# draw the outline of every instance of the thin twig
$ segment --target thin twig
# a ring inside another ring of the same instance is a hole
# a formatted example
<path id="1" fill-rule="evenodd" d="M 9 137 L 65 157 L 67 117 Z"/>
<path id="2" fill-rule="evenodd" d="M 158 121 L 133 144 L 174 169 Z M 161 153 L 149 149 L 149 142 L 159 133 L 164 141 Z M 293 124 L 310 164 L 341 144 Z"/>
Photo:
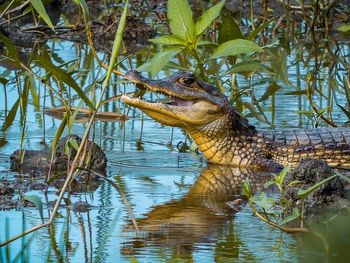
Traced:
<path id="1" fill-rule="evenodd" d="M 262 220 L 267 223 L 287 233 L 311 233 L 311 231 L 309 229 L 305 228 L 292 228 L 283 226 L 276 223 L 263 216 L 264 215 L 260 214 L 254 206 L 255 205 L 250 204 L 251 209 L 252 209 L 254 214 Z"/>

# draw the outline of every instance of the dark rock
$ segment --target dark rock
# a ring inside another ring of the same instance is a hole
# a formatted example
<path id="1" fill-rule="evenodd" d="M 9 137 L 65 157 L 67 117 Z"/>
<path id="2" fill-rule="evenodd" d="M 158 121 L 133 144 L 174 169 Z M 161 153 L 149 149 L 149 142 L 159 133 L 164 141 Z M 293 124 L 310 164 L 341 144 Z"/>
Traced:
<path id="1" fill-rule="evenodd" d="M 74 212 L 78 212 L 82 213 L 87 212 L 91 209 L 92 206 L 89 203 L 80 201 L 81 202 L 76 202 L 73 206 L 73 210 Z"/>
<path id="2" fill-rule="evenodd" d="M 71 135 L 63 138 L 58 142 L 57 149 L 54 158 L 51 164 L 51 151 L 47 149 L 37 151 L 35 150 L 18 150 L 13 153 L 10 157 L 10 161 L 11 163 L 10 168 L 13 170 L 17 170 L 21 169 L 26 170 L 37 169 L 42 170 L 46 170 L 50 168 L 50 162 L 52 170 L 65 170 L 69 164 L 73 161 L 77 152 L 74 147 L 70 147 L 70 158 L 69 160 L 65 150 L 66 146 L 68 140 L 75 140 L 79 146 L 82 140 L 79 136 L 75 135 Z M 100 147 L 96 144 L 92 142 L 88 141 L 86 158 L 87 156 L 90 160 L 89 164 L 89 168 L 95 170 L 101 170 L 105 169 L 107 163 L 107 159 L 104 153 Z M 25 155 L 22 157 L 23 153 Z"/>
<path id="3" fill-rule="evenodd" d="M 297 194 L 299 189 L 306 189 L 327 178 L 334 175 L 335 171 L 327 165 L 325 161 L 321 160 L 308 159 L 304 159 L 297 168 L 288 173 L 284 181 L 286 185 L 293 181 L 299 181 L 299 183 L 291 187 L 288 187 L 285 192 L 283 197 L 289 201 L 294 204 L 300 204 L 300 199 Z M 344 187 L 342 182 L 337 176 L 335 178 L 327 182 L 321 186 L 307 197 L 305 201 L 305 208 L 309 208 L 331 206 L 340 204 L 343 199 L 344 195 Z"/>
<path id="4" fill-rule="evenodd" d="M 13 185 L 12 185 L 7 182 L 0 182 L 0 196 L 7 196 L 12 195 L 15 191 Z"/>

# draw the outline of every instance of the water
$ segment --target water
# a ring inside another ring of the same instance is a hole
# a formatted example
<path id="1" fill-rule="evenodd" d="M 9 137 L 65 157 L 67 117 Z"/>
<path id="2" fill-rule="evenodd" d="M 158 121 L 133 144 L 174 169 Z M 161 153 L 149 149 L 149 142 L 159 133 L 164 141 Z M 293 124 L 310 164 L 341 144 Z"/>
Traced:
<path id="1" fill-rule="evenodd" d="M 180 153 L 175 146 L 181 141 L 185 141 L 186 137 L 181 130 L 165 127 L 145 116 L 142 125 L 140 112 L 132 110 L 129 115 L 135 117 L 125 122 L 97 122 L 95 129 L 95 140 L 107 154 L 108 159 L 107 176 L 113 180 L 116 176 L 137 220 L 140 232 L 135 231 L 131 223 L 123 198 L 109 183 L 101 180 L 95 191 L 74 193 L 69 196 L 70 203 L 65 203 L 59 210 L 59 214 L 52 228 L 44 228 L 9 244 L 8 255 L 6 248 L 1 248 L 1 260 L 32 262 L 57 261 L 81 262 L 85 261 L 102 262 L 129 262 L 134 259 L 144 262 L 190 261 L 207 262 L 292 262 L 323 258 L 325 253 L 320 241 L 312 240 L 317 244 L 316 248 L 303 238 L 281 233 L 253 216 L 249 208 L 243 205 L 242 210 L 237 212 L 229 208 L 226 202 L 240 197 L 242 179 L 249 177 L 257 192 L 261 191 L 263 182 L 268 175 L 247 170 L 212 165 L 208 165 L 201 155 L 189 152 Z M 262 103 L 270 123 L 274 117 L 274 125 L 261 123 L 252 118 L 252 122 L 263 128 L 312 127 L 313 121 L 297 112 L 310 108 L 305 97 L 286 95 L 286 92 L 293 91 L 299 77 L 295 69 L 295 54 L 291 53 L 286 60 L 291 84 L 276 93 L 272 108 L 272 97 Z M 27 149 L 41 149 L 53 139 L 61 122 L 36 111 L 31 95 L 27 110 L 26 126 L 27 130 L 23 146 Z M 36 207 L 24 207 L 17 210 L 0 211 L 0 240 L 2 241 L 42 222 Z M 15 121 L 2 137 L 8 142 L 0 148 L 0 178 L 21 178 L 26 176 L 9 171 L 8 156 L 21 145 L 21 119 L 18 113 Z M 78 52 L 83 46 L 65 41 L 50 41 L 46 47 L 52 49 L 65 61 L 78 57 Z M 44 203 L 44 216 L 46 220 L 49 216 L 52 208 L 48 204 L 57 199 L 57 188 L 50 187 L 46 198 L 41 190 L 31 190 L 25 195 L 39 195 Z M 18 97 L 15 81 L 6 86 L 8 111 Z M 74 204 L 81 201 L 87 202 L 93 206 L 88 212 L 74 212 Z M 344 259 L 348 252 L 345 248 L 339 248 L 336 253 L 330 253 L 330 260 Z M 0 123 L 5 122 L 4 89 L 0 88 L 1 104 Z M 75 124 L 71 132 L 82 136 L 87 124 Z M 334 115 L 334 121 L 341 123 L 346 121 L 345 116 L 337 109 Z M 37 82 L 37 86 L 41 108 L 44 100 L 44 87 Z M 256 98 L 261 97 L 267 86 L 259 85 L 255 87 Z M 106 109 L 124 111 L 123 105 L 118 101 Z M 299 68 L 302 79 L 307 74 L 307 70 L 311 65 Z M 123 85 L 118 82 L 111 93 L 124 89 Z M 241 77 L 238 82 L 244 87 L 249 82 Z M 338 103 L 345 105 L 345 98 L 339 95 Z M 317 103 L 326 104 L 328 99 L 320 99 Z M 94 72 L 88 75 L 89 82 L 93 79 Z M 125 90 L 132 91 L 134 87 L 127 85 Z M 244 101 L 250 101 L 249 96 L 243 96 Z M 7 74 L 3 66 L 3 74 Z M 9 75 L 14 76 L 14 70 Z M 41 178 L 33 180 L 45 180 Z"/>

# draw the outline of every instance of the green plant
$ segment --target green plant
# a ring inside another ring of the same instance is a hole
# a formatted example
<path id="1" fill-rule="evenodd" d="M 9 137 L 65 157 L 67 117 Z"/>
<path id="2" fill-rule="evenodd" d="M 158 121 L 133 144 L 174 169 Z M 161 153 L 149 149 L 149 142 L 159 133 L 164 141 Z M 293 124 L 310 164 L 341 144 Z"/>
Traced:
<path id="1" fill-rule="evenodd" d="M 199 72 L 202 79 L 208 80 L 206 64 L 210 64 L 212 60 L 223 57 L 234 57 L 240 54 L 252 54 L 256 52 L 261 52 L 262 48 L 248 38 L 244 39 L 238 27 L 233 19 L 224 18 L 219 38 L 220 44 L 216 38 L 210 38 L 206 32 L 212 24 L 215 29 L 216 23 L 213 22 L 218 18 L 225 1 L 221 1 L 204 12 L 195 23 L 193 19 L 193 14 L 187 0 L 169 0 L 167 17 L 171 34 L 167 35 L 162 35 L 149 41 L 158 45 L 163 49 L 160 52 L 153 56 L 151 60 L 140 67 L 139 70 L 150 71 L 152 76 L 155 77 L 159 71 L 167 65 L 171 59 L 178 55 L 180 60 L 186 58 L 185 60 L 190 63 L 189 67 L 195 72 Z M 185 69 L 180 65 L 171 63 L 172 67 Z M 232 23 L 236 30 L 232 31 Z"/>
<path id="2" fill-rule="evenodd" d="M 245 180 L 242 185 L 242 195 L 248 198 L 248 203 L 254 214 L 263 221 L 279 229 L 288 233 L 306 232 L 313 232 L 309 229 L 304 227 L 305 214 L 304 205 L 305 200 L 316 190 L 329 181 L 337 177 L 349 183 L 350 179 L 342 174 L 337 173 L 305 189 L 298 189 L 297 195 L 302 205 L 300 205 L 285 198 L 284 193 L 288 188 L 298 185 L 301 181 L 284 181 L 290 167 L 286 167 L 278 174 L 274 174 L 272 179 L 265 183 L 265 188 L 275 185 L 279 191 L 278 195 L 274 195 L 273 197 L 269 197 L 265 192 L 262 192 L 258 195 L 253 195 L 249 181 Z M 300 227 L 287 227 L 286 224 L 297 219 L 300 219 Z"/>

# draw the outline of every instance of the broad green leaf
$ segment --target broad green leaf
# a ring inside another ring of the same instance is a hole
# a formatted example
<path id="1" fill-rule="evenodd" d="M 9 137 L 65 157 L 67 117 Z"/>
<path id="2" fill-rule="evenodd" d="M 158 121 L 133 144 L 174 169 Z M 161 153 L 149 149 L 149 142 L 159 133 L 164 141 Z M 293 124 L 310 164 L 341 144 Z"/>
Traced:
<path id="1" fill-rule="evenodd" d="M 248 179 L 247 178 L 243 181 L 242 188 L 242 195 L 247 197 L 249 200 L 252 196 L 252 193 L 250 183 Z"/>
<path id="2" fill-rule="evenodd" d="M 167 16 L 169 24 L 170 29 L 173 35 L 185 40 L 193 41 L 195 36 L 195 26 L 193 20 L 193 14 L 191 9 L 187 1 L 188 0 L 168 0 L 168 9 Z"/>
<path id="3" fill-rule="evenodd" d="M 343 25 L 336 29 L 339 31 L 343 34 L 346 35 L 350 34 L 350 24 L 347 24 Z"/>
<path id="4" fill-rule="evenodd" d="M 50 58 L 47 53 L 40 54 L 42 55 L 36 57 L 39 63 L 49 72 L 56 76 L 58 80 L 62 81 L 73 88 L 78 94 L 83 101 L 93 110 L 97 110 L 93 104 L 85 94 L 83 90 L 82 90 L 71 76 L 70 74 L 69 74 L 59 67 L 53 64 Z"/>
<path id="5" fill-rule="evenodd" d="M 253 31 L 245 38 L 248 40 L 253 40 L 258 34 L 269 26 L 272 21 L 275 21 L 273 20 L 269 20 L 271 21 L 267 21 L 258 27 Z"/>
<path id="6" fill-rule="evenodd" d="M 299 189 L 297 193 L 298 197 L 302 198 L 300 199 L 304 199 L 306 198 L 312 193 L 324 184 L 329 181 L 338 176 L 338 174 L 335 174 L 321 181 L 310 187 L 306 189 Z"/>
<path id="7" fill-rule="evenodd" d="M 186 42 L 180 38 L 173 35 L 165 35 L 153 39 L 149 39 L 149 41 L 155 44 L 166 45 L 181 45 L 186 46 Z"/>
<path id="8" fill-rule="evenodd" d="M 182 49 L 180 48 L 169 48 L 171 49 L 166 49 L 158 53 L 152 58 L 151 63 L 151 74 L 153 78 L 157 75 L 157 74 L 170 60 L 172 58 L 180 52 L 181 52 Z"/>
<path id="9" fill-rule="evenodd" d="M 248 53 L 258 52 L 262 52 L 263 49 L 260 47 L 255 43 L 251 41 L 242 39 L 234 39 L 236 40 L 231 40 L 224 43 L 220 45 L 219 46 L 214 52 L 210 58 L 211 59 L 212 59 L 224 56 L 226 57 L 229 56 L 234 56 L 239 54 Z"/>
<path id="10" fill-rule="evenodd" d="M 219 14 L 225 2 L 225 0 L 221 0 L 219 3 L 210 8 L 202 14 L 202 15 L 198 20 L 195 25 L 195 34 L 196 36 L 202 34 L 209 26 L 213 21 Z"/>
<path id="11" fill-rule="evenodd" d="M 48 15 L 43 4 L 41 0 L 29 0 L 31 4 L 37 12 L 49 27 L 53 30 L 54 30 L 54 27 L 49 16 Z"/>
<path id="12" fill-rule="evenodd" d="M 44 222 L 43 211 L 43 206 L 42 201 L 40 197 L 36 195 L 24 195 L 24 200 L 28 201 L 32 203 L 36 206 L 39 211 L 39 212 L 42 222 Z"/>
<path id="13" fill-rule="evenodd" d="M 8 51 L 8 55 L 12 60 L 15 64 L 17 66 L 19 66 L 20 61 L 18 53 L 15 46 L 12 43 L 9 38 L 4 35 L 0 32 L 0 37 L 2 41 L 6 47 L 7 51 Z"/>
<path id="14" fill-rule="evenodd" d="M 229 15 L 224 17 L 222 23 L 219 28 L 219 32 L 218 43 L 221 44 L 230 40 L 238 39 L 242 39 L 244 38 L 238 25 L 234 19 L 231 15 Z"/>
<path id="15" fill-rule="evenodd" d="M 300 217 L 300 212 L 298 208 L 293 208 L 292 212 L 293 213 L 283 219 L 280 223 L 280 225 L 283 225 L 296 219 Z"/>
<path id="16" fill-rule="evenodd" d="M 5 120 L 1 128 L 1 131 L 6 131 L 12 124 L 14 120 L 17 113 L 18 109 L 21 99 L 22 98 L 18 98 L 14 105 L 12 107 L 9 113 L 8 114 L 5 118 Z"/>

